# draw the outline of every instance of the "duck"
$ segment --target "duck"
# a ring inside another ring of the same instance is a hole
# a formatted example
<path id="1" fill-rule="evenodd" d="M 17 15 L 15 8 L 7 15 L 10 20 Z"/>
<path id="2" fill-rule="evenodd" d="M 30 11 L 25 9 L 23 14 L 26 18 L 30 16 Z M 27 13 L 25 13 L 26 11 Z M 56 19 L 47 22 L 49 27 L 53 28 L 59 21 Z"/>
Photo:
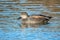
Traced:
<path id="1" fill-rule="evenodd" d="M 36 14 L 32 15 L 28 15 L 28 13 L 26 12 L 21 12 L 20 17 L 17 19 L 21 19 L 23 23 L 31 23 L 29 24 L 33 23 L 31 24 L 36 23 L 34 24 L 38 23 L 43 24 L 47 24 L 48 22 L 48 21 L 53 17 L 40 14 L 38 14 L 34 15 Z"/>

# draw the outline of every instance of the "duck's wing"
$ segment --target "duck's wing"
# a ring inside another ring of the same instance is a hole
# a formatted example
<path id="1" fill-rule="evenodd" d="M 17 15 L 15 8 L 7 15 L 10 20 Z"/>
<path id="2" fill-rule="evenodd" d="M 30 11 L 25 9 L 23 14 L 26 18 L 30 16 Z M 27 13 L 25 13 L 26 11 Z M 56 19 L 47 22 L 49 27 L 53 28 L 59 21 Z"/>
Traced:
<path id="1" fill-rule="evenodd" d="M 40 18 L 50 19 L 53 17 L 44 15 L 40 14 L 36 14 L 38 15 L 34 14 L 36 15 L 31 15 L 32 18 L 42 19 Z"/>
<path id="2" fill-rule="evenodd" d="M 44 20 L 45 18 L 46 17 L 38 16 L 30 16 L 30 19 L 33 20 Z"/>
<path id="3" fill-rule="evenodd" d="M 51 19 L 52 17 L 51 16 L 41 15 L 39 15 L 45 17 L 47 19 Z"/>
<path id="4" fill-rule="evenodd" d="M 40 14 L 34 14 L 30 16 L 41 16 L 46 17 L 46 15 Z"/>

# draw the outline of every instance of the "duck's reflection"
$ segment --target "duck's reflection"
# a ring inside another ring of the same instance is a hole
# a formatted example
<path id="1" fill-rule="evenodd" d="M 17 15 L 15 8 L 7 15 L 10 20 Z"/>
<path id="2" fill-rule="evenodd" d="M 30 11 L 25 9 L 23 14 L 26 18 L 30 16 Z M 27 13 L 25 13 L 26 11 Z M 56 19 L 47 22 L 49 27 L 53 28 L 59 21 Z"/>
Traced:
<path id="1" fill-rule="evenodd" d="M 37 23 L 28 23 L 22 22 L 21 25 L 22 28 L 29 28 L 30 27 L 37 28 L 43 24 Z"/>
<path id="2" fill-rule="evenodd" d="M 26 23 L 22 23 L 21 26 L 23 28 L 34 27 L 39 27 L 39 24 L 32 24 Z"/>

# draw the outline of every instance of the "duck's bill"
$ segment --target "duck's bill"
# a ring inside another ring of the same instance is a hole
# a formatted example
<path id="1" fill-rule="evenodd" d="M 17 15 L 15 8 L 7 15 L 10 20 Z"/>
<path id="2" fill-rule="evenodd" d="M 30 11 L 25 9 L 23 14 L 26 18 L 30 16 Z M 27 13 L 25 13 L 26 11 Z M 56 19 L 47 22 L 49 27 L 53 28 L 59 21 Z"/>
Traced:
<path id="1" fill-rule="evenodd" d="M 18 20 L 22 18 L 20 17 L 19 17 Z"/>

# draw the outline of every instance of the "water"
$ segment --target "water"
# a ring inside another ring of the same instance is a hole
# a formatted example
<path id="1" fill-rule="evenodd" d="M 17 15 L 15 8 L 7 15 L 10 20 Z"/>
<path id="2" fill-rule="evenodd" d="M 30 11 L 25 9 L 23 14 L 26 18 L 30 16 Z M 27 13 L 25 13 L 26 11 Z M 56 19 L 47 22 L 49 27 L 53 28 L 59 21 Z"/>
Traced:
<path id="1" fill-rule="evenodd" d="M 27 4 L 28 3 L 27 0 L 23 0 L 23 1 L 19 0 L 15 2 L 15 1 L 13 1 L 11 0 L 11 1 L 8 1 L 8 0 L 0 0 L 0 40 L 60 40 L 60 10 L 59 11 L 57 10 L 57 12 L 55 12 L 56 10 L 54 12 L 54 9 L 51 7 L 50 9 L 49 6 L 46 6 L 44 4 Z M 17 20 L 18 17 L 20 17 L 20 14 L 21 12 L 27 12 L 29 15 L 32 15 L 32 14 L 44 14 L 44 15 L 49 15 L 53 17 L 49 22 L 49 24 L 46 24 L 46 25 L 40 25 L 40 24 L 32 24 L 31 26 L 30 24 L 21 24 L 21 21 L 20 20 Z M 55 7 L 59 7 L 60 8 L 59 6 L 60 6 L 60 5 L 55 5 L 55 6 L 53 6 L 55 8 Z M 31 2 L 32 3 L 32 2 Z M 26 3 L 26 4 L 25 3 Z"/>

